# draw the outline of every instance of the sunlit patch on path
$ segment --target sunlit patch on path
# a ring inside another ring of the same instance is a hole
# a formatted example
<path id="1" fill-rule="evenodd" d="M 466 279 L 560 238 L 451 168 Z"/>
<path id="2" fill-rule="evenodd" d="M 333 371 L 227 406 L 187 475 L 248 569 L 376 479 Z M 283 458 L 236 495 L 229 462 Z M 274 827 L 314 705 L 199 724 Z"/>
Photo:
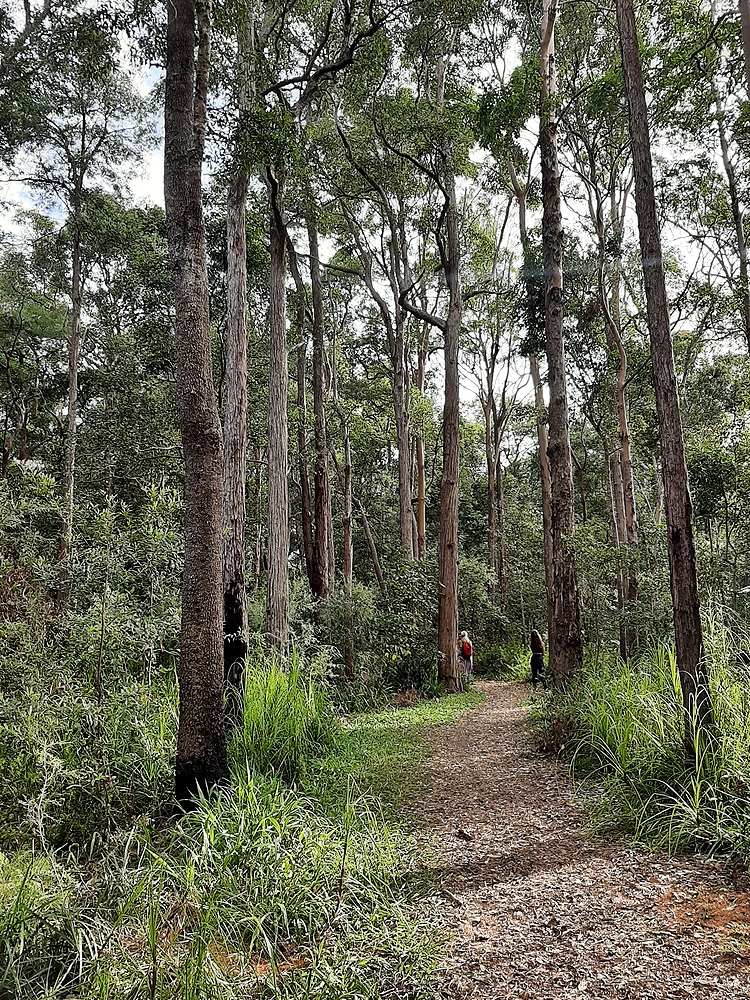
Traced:
<path id="1" fill-rule="evenodd" d="M 566 770 L 535 752 L 523 706 L 530 690 L 525 685 L 480 684 L 488 701 L 455 724 L 434 731 L 429 788 L 419 805 L 423 826 L 437 837 L 436 877 L 442 889 L 436 901 L 450 941 L 440 972 L 440 996 L 447 1000 L 499 1000 L 509 998 L 536 1000 L 685 1000 L 689 998 L 750 998 L 750 928 L 743 921 L 750 911 L 750 897 L 719 861 L 697 858 L 672 859 L 635 850 L 629 844 L 600 838 L 588 831 Z"/>

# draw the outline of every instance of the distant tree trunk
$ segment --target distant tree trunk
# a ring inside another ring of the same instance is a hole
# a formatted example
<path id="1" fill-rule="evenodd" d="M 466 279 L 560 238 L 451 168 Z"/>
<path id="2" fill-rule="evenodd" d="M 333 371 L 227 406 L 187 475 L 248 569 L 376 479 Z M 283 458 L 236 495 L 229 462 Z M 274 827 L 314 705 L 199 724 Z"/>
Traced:
<path id="1" fill-rule="evenodd" d="M 313 594 L 319 593 L 320 582 L 317 572 L 318 565 L 315 557 L 312 506 L 309 478 L 309 466 L 307 450 L 306 363 L 306 341 L 298 346 L 297 368 L 298 458 L 300 486 L 301 523 L 304 555 L 309 584 Z"/>
<path id="2" fill-rule="evenodd" d="M 352 599 L 353 575 L 353 540 L 352 536 L 353 520 L 352 476 L 352 462 L 348 420 L 342 418 L 344 454 L 344 485 L 343 542 L 342 568 L 344 588 L 344 660 L 347 677 L 353 677 L 355 669 L 355 656 Z"/>
<path id="3" fill-rule="evenodd" d="M 308 312 L 307 307 L 306 291 L 296 254 L 287 231 L 287 247 L 290 270 L 295 284 L 297 300 L 296 307 L 296 331 L 299 341 L 297 352 L 297 432 L 302 542 L 305 566 L 311 591 L 314 596 L 318 596 L 321 589 L 318 561 L 315 556 L 312 500 L 310 488 L 309 467 L 307 440 L 307 400 L 306 393 L 307 371 L 307 338 L 306 325 Z"/>
<path id="4" fill-rule="evenodd" d="M 553 559 L 552 620 L 549 629 L 549 660 L 555 684 L 562 687 L 583 662 L 578 585 L 575 557 L 569 541 L 574 529 L 573 483 L 565 370 L 562 288 L 562 222 L 560 202 L 560 184 L 557 147 L 556 83 L 554 40 L 557 0 L 543 0 L 542 29 L 542 80 L 540 140 L 543 212 L 542 231 L 544 258 L 545 320 L 549 393 L 549 432 L 548 453 L 552 494 L 552 555 Z"/>
<path id="5" fill-rule="evenodd" d="M 60 528 L 57 604 L 62 607 L 67 604 L 70 596 L 70 565 L 74 511 L 74 493 L 78 405 L 78 376 L 81 340 L 80 326 L 82 291 L 81 285 L 80 186 L 77 186 L 73 209 L 71 300 L 71 318 L 68 357 L 68 404 L 65 443 L 63 485 L 63 517 Z"/>
<path id="6" fill-rule="evenodd" d="M 706 666 L 704 658 L 690 501 L 678 396 L 670 334 L 668 307 L 660 235 L 656 211 L 648 121 L 635 17 L 632 0 L 617 0 L 616 6 L 626 95 L 628 100 L 640 242 L 643 265 L 653 374 L 660 439 L 676 646 L 685 717 L 685 746 L 688 756 L 695 756 L 695 727 L 707 729 L 712 725 L 712 713 Z"/>
<path id="7" fill-rule="evenodd" d="M 329 569 L 331 540 L 329 531 L 331 523 L 331 497 L 328 470 L 328 449 L 325 404 L 325 368 L 324 311 L 317 228 L 312 210 L 307 211 L 306 221 L 310 254 L 310 269 L 312 296 L 313 386 L 314 434 L 315 443 L 314 488 L 315 521 L 314 556 L 319 587 L 314 597 L 326 602 L 330 591 Z"/>
<path id="8" fill-rule="evenodd" d="M 417 552 L 419 560 L 424 559 L 426 552 L 426 473 L 423 431 L 421 425 L 415 437 L 416 472 L 417 486 L 417 509 L 416 513 L 417 531 Z M 426 361 L 426 344 L 428 327 L 424 323 L 423 336 L 423 343 L 419 345 L 417 362 L 416 387 L 421 396 L 424 391 L 424 384 Z M 426 302 L 423 306 L 426 310 Z"/>
<path id="9" fill-rule="evenodd" d="M 245 571 L 245 516 L 247 460 L 247 317 L 246 219 L 247 174 L 240 168 L 230 183 L 227 211 L 227 343 L 226 398 L 224 418 L 223 483 L 223 569 L 224 603 L 224 668 L 225 684 L 241 696 L 243 688 L 244 663 L 247 652 L 247 617 Z"/>
<path id="10" fill-rule="evenodd" d="M 222 695 L 223 681 L 223 601 L 221 543 L 222 452 L 221 429 L 213 385 L 201 180 L 210 43 L 210 6 L 201 0 L 174 0 L 168 6 L 166 66 L 164 180 L 167 231 L 175 298 L 176 367 L 179 420 L 185 465 L 184 557 L 180 657 L 178 672 L 180 695 L 175 782 L 178 801 L 188 803 L 198 790 L 205 790 L 228 776 Z"/>
<path id="11" fill-rule="evenodd" d="M 497 504 L 497 517 L 498 537 L 497 560 L 497 572 L 500 585 L 500 605 L 503 612 L 507 611 L 508 597 L 508 574 L 506 548 L 504 473 L 502 466 L 498 460 L 495 473 Z"/>
<path id="12" fill-rule="evenodd" d="M 288 566 L 289 530 L 287 466 L 288 462 L 287 391 L 288 368 L 286 330 L 285 244 L 286 232 L 283 216 L 283 179 L 268 169 L 266 174 L 269 196 L 270 273 L 269 284 L 269 399 L 268 422 L 268 503 L 267 582 L 265 614 L 265 629 L 270 642 L 279 650 L 285 650 L 288 642 Z"/>
<path id="13" fill-rule="evenodd" d="M 542 511 L 543 557 L 544 561 L 548 632 L 548 646 L 552 645 L 552 631 L 554 624 L 552 595 L 553 577 L 552 542 L 552 512 L 551 487 L 547 447 L 548 443 L 547 423 L 545 417 L 545 405 L 538 358 L 533 349 L 529 355 L 530 371 L 534 393 L 535 410 L 539 459 Z M 509 161 L 508 165 L 511 182 L 518 207 L 519 217 L 519 231 L 524 257 L 524 262 L 527 267 L 531 264 L 531 253 L 526 220 L 526 190 L 519 181 L 513 162 Z"/>
<path id="14" fill-rule="evenodd" d="M 439 597 L 438 614 L 438 637 L 439 677 L 449 693 L 461 688 L 457 652 L 458 612 L 458 541 L 459 485 L 459 375 L 458 366 L 459 338 L 463 306 L 460 267 L 460 239 L 452 154 L 447 137 L 443 147 L 443 185 L 446 192 L 446 246 L 443 264 L 449 295 L 448 315 L 444 328 L 445 381 L 443 419 L 443 465 L 441 485 L 438 552 Z"/>
<path id="15" fill-rule="evenodd" d="M 490 588 L 493 596 L 496 590 L 497 554 L 497 523 L 495 501 L 496 488 L 495 479 L 496 464 L 494 443 L 492 431 L 491 409 L 489 400 L 481 400 L 485 419 L 485 454 L 487 477 L 487 507 L 488 511 L 487 524 L 487 565 L 494 578 Z"/>
<path id="16" fill-rule="evenodd" d="M 547 604 L 548 646 L 552 645 L 552 631 L 554 626 L 553 602 L 552 598 L 553 584 L 552 510 L 551 484 L 548 457 L 548 442 L 547 425 L 545 419 L 545 405 L 538 360 L 533 353 L 529 357 L 532 382 L 534 391 L 538 448 L 539 452 L 540 477 L 542 508 L 543 551 Z"/>
<path id="17" fill-rule="evenodd" d="M 743 46 L 744 64 L 746 83 L 749 98 L 750 96 L 750 0 L 739 0 L 739 5 L 741 21 Z"/>
<path id="18" fill-rule="evenodd" d="M 386 586 L 376 546 L 364 508 L 359 500 L 353 498 L 353 502 L 357 509 L 359 515 L 360 521 L 365 537 L 371 561 L 380 590 L 384 596 L 386 593 Z"/>
<path id="19" fill-rule="evenodd" d="M 737 240 L 741 300 L 743 324 L 747 348 L 750 353 L 750 281 L 748 273 L 748 253 L 744 227 L 744 215 L 741 207 L 736 176 L 730 155 L 725 122 L 725 114 L 715 82 L 712 87 L 716 111 L 716 118 L 719 132 L 721 153 L 728 186 L 730 206 Z"/>

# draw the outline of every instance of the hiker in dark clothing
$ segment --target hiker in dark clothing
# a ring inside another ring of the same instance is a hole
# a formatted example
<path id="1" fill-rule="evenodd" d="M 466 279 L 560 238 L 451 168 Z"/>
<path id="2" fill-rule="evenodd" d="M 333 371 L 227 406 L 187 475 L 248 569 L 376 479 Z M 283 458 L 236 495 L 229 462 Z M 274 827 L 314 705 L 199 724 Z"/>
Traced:
<path id="1" fill-rule="evenodd" d="M 536 689 L 537 681 L 540 681 L 544 689 L 548 689 L 544 673 L 544 662 L 545 644 L 543 638 L 536 629 L 532 629 L 530 637 L 531 659 L 530 663 L 531 669 L 531 680 L 533 689 Z"/>

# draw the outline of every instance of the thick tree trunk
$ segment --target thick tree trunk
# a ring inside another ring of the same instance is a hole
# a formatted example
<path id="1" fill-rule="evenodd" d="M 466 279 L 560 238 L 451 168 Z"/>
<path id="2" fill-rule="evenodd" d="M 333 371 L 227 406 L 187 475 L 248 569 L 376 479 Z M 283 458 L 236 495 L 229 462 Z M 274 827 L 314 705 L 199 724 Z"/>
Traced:
<path id="1" fill-rule="evenodd" d="M 314 435 L 315 442 L 314 489 L 315 523 L 314 556 L 316 564 L 315 575 L 320 585 L 313 595 L 322 602 L 328 599 L 330 587 L 329 579 L 331 538 L 331 497 L 328 470 L 328 449 L 325 404 L 325 369 L 324 310 L 319 257 L 318 234 L 312 210 L 308 210 L 306 220 L 310 254 L 310 270 L 312 295 L 313 387 Z"/>
<path id="2" fill-rule="evenodd" d="M 224 681 L 230 690 L 242 696 L 244 664 L 247 651 L 247 617 L 245 571 L 245 521 L 247 454 L 247 328 L 246 212 L 247 174 L 240 169 L 230 183 L 227 211 L 227 343 L 226 398 L 224 418 L 223 483 L 223 569 L 224 603 Z"/>
<path id="3" fill-rule="evenodd" d="M 268 422 L 268 501 L 267 584 L 265 614 L 265 629 L 269 640 L 278 650 L 285 651 L 288 641 L 288 570 L 289 528 L 287 464 L 288 460 L 287 391 L 288 368 L 286 326 L 285 248 L 286 232 L 283 216 L 283 180 L 269 169 L 266 174 L 269 196 L 270 273 L 269 282 L 269 399 Z"/>
<path id="4" fill-rule="evenodd" d="M 82 292 L 81 283 L 80 200 L 79 191 L 73 210 L 71 297 L 71 320 L 68 359 L 68 403 L 64 458 L 63 489 L 63 517 L 60 528 L 57 602 L 60 607 L 67 605 L 70 595 L 70 565 L 74 512 L 74 493 L 78 406 L 78 376 L 81 340 L 80 328 Z"/>
<path id="5" fill-rule="evenodd" d="M 458 616 L 458 540 L 459 484 L 459 373 L 458 366 L 459 338 L 462 316 L 462 293 L 460 269 L 460 240 L 452 154 L 447 140 L 443 149 L 443 184 L 447 198 L 445 218 L 446 224 L 446 249 L 443 264 L 449 295 L 449 308 L 444 333 L 445 382 L 443 420 L 443 463 L 441 487 L 438 551 L 439 599 L 438 612 L 438 640 L 439 678 L 449 693 L 461 688 L 457 652 Z"/>
<path id="6" fill-rule="evenodd" d="M 556 0 L 543 0 L 542 31 L 542 96 L 540 140 L 543 212 L 542 230 L 544 261 L 545 321 L 549 393 L 549 432 L 548 453 L 552 495 L 552 555 L 553 559 L 552 620 L 549 629 L 549 660 L 555 684 L 562 687 L 582 663 L 582 647 L 578 585 L 575 557 L 569 541 L 574 529 L 573 477 L 570 450 L 563 325 L 562 278 L 562 222 L 560 202 L 560 183 L 557 150 L 557 125 L 554 104 L 556 89 L 554 39 Z"/>
<path id="7" fill-rule="evenodd" d="M 636 206 L 645 285 L 652 365 L 660 439 L 676 646 L 685 715 L 685 747 L 689 757 L 695 754 L 695 727 L 706 729 L 713 724 L 707 672 L 704 658 L 690 502 L 677 387 L 675 375 L 660 235 L 656 211 L 648 121 L 635 17 L 632 0 L 618 0 L 616 4 L 625 87 L 628 103 L 636 192 Z"/>
<path id="8" fill-rule="evenodd" d="M 531 377 L 534 391 L 538 448 L 539 452 L 540 480 L 542 508 L 543 551 L 547 605 L 548 647 L 552 645 L 552 631 L 554 627 L 553 602 L 553 555 L 552 532 L 552 498 L 548 454 L 548 436 L 545 418 L 545 404 L 538 361 L 533 353 L 529 356 Z"/>
<path id="9" fill-rule="evenodd" d="M 168 6 L 165 111 L 164 185 L 168 240 L 175 298 L 176 367 L 179 419 L 185 464 L 184 558 L 180 658 L 178 672 L 180 696 L 176 765 L 176 792 L 179 802 L 189 802 L 198 790 L 205 790 L 228 776 L 222 695 L 223 679 L 223 601 L 221 545 L 222 453 L 221 431 L 213 384 L 201 181 L 210 39 L 210 7 L 199 0 L 174 0 Z"/>

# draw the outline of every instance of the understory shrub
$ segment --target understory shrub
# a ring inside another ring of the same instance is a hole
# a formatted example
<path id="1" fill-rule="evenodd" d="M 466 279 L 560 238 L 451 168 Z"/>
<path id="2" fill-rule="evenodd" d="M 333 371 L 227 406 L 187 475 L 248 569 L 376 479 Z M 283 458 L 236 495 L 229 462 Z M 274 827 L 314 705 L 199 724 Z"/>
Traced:
<path id="1" fill-rule="evenodd" d="M 244 770 L 275 774 L 289 783 L 303 774 L 310 759 L 320 755 L 332 744 L 337 726 L 336 720 L 328 704 L 321 684 L 309 675 L 300 656 L 293 652 L 287 664 L 283 666 L 280 659 L 258 652 L 250 655 L 246 664 L 242 724 L 231 743 L 230 751 L 236 766 Z"/>
<path id="2" fill-rule="evenodd" d="M 596 778 L 602 790 L 595 807 L 600 821 L 630 830 L 641 843 L 676 851 L 696 846 L 709 851 L 724 850 L 750 861 L 750 668 L 747 661 L 750 642 L 736 622 L 727 623 L 726 612 L 709 609 L 705 616 L 705 645 L 715 723 L 713 733 L 698 733 L 696 761 L 686 758 L 684 743 L 684 717 L 674 648 L 662 644 L 627 665 L 613 654 L 588 657 L 579 676 L 563 694 L 557 693 L 548 706 L 535 706 L 534 713 L 543 740 L 560 748 L 571 759 L 575 774 Z"/>
<path id="3" fill-rule="evenodd" d="M 477 676 L 490 680 L 528 680 L 530 675 L 530 654 L 527 646 L 520 639 L 509 639 L 502 643 L 486 646 L 479 644 L 475 647 L 474 660 L 474 670 Z"/>
<path id="4" fill-rule="evenodd" d="M 319 758 L 308 756 L 303 783 L 291 786 L 261 771 L 241 738 L 231 757 L 231 783 L 170 824 L 144 816 L 112 832 L 95 859 L 68 853 L 19 851 L 12 857 L 0 857 L 0 995 L 6 1000 L 123 1000 L 140 997 L 150 1000 L 238 1000 L 253 996 L 276 998 L 372 998 L 402 996 L 420 1000 L 436 996 L 429 979 L 437 956 L 438 936 L 426 910 L 416 905 L 424 895 L 418 846 L 396 807 L 405 791 L 413 789 L 425 751 L 424 727 L 449 718 L 480 699 L 465 695 L 349 720 L 345 726 L 329 726 L 312 686 L 301 678 L 301 665 L 284 672 L 279 664 L 264 664 L 276 692 L 256 718 L 272 717 L 282 704 L 298 714 L 296 733 L 306 714 L 307 751 L 327 745 Z M 257 706 L 255 687 L 249 685 L 248 699 Z M 253 730 L 265 739 L 262 722 Z"/>

